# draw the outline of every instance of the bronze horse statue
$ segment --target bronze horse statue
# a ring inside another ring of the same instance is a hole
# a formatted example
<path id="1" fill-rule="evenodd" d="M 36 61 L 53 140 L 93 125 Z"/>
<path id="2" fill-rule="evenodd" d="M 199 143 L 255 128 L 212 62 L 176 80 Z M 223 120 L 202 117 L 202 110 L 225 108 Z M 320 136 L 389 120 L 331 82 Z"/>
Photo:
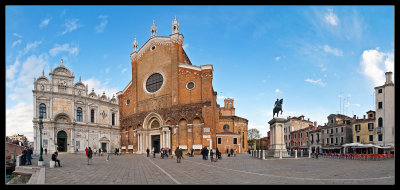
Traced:
<path id="1" fill-rule="evenodd" d="M 275 103 L 275 106 L 273 110 L 273 119 L 275 115 L 276 112 L 277 116 L 277 118 L 280 110 L 282 116 L 282 107 L 283 99 L 277 99 Z"/>

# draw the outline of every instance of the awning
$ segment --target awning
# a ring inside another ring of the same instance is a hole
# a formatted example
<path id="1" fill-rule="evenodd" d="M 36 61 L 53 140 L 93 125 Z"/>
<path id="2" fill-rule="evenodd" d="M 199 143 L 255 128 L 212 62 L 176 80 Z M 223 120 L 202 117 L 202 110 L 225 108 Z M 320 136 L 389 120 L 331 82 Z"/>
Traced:
<path id="1" fill-rule="evenodd" d="M 377 148 L 386 149 L 391 149 L 395 147 L 390 145 L 388 146 L 382 146 L 384 147 L 380 146 L 376 146 Z"/>
<path id="2" fill-rule="evenodd" d="M 354 143 L 351 143 L 342 145 L 343 147 L 358 148 L 368 148 L 379 147 L 379 146 L 371 144 L 366 144 Z"/>
<path id="3" fill-rule="evenodd" d="M 341 149 L 343 147 L 322 147 L 322 149 Z"/>

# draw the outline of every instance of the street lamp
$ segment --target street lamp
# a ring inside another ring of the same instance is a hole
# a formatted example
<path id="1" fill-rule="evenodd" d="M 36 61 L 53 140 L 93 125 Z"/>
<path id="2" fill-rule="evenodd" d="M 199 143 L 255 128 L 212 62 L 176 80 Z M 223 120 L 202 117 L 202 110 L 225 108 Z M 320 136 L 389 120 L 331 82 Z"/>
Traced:
<path id="1" fill-rule="evenodd" d="M 38 165 L 41 166 L 43 166 L 43 159 L 42 155 L 43 155 L 42 138 L 42 134 L 43 124 L 43 120 L 42 122 L 43 117 L 41 114 L 39 117 L 39 123 L 38 121 L 40 132 L 40 156 L 38 161 Z"/>

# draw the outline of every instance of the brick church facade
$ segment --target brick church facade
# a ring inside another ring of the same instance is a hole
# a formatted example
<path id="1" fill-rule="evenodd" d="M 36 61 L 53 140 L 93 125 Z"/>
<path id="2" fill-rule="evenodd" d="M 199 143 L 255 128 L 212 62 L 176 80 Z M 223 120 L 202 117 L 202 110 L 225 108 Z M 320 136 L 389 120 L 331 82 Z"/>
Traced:
<path id="1" fill-rule="evenodd" d="M 136 35 L 133 44 L 134 53 L 131 53 L 132 79 L 123 91 L 117 93 L 120 108 L 121 152 L 140 153 L 145 153 L 147 148 L 151 150 L 154 146 L 156 152 L 163 148 L 174 150 L 178 147 L 182 148 L 185 153 L 194 149 L 195 154 L 199 154 L 200 150 L 205 147 L 214 149 L 218 148 L 222 153 L 227 148 L 232 148 L 238 153 L 247 151 L 247 120 L 234 115 L 233 99 L 225 99 L 226 106 L 222 108 L 217 104 L 217 93 L 213 88 L 212 82 L 213 76 L 213 65 L 203 65 L 199 66 L 193 65 L 182 47 L 183 43 L 183 35 L 179 33 L 179 25 L 175 17 L 172 23 L 172 34 L 168 36 L 157 36 L 157 28 L 153 20 L 150 39 L 139 49 Z"/>

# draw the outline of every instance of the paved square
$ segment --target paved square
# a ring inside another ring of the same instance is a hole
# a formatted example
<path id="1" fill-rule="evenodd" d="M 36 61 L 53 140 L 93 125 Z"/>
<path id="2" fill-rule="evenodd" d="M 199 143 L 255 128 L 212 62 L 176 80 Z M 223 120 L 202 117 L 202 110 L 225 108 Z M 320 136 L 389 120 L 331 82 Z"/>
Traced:
<path id="1" fill-rule="evenodd" d="M 223 159 L 213 163 L 208 160 L 202 160 L 201 156 L 197 155 L 194 157 L 184 157 L 180 164 L 176 163 L 176 159 L 166 158 L 162 160 L 158 154 L 155 158 L 148 158 L 144 155 L 135 155 L 129 154 L 118 156 L 112 155 L 110 160 L 106 162 L 106 156 L 94 156 L 92 165 L 87 165 L 87 157 L 83 154 L 60 153 L 59 157 L 61 161 L 62 168 L 49 168 L 48 164 L 50 159 L 50 155 L 44 156 L 46 171 L 45 184 L 383 184 L 394 185 L 394 159 L 379 161 L 346 160 L 322 158 L 316 159 L 302 158 L 294 159 L 280 159 L 261 160 L 253 158 L 247 154 L 236 155 L 238 157 L 227 157 L 223 154 Z M 37 163 L 37 157 L 34 161 Z"/>

